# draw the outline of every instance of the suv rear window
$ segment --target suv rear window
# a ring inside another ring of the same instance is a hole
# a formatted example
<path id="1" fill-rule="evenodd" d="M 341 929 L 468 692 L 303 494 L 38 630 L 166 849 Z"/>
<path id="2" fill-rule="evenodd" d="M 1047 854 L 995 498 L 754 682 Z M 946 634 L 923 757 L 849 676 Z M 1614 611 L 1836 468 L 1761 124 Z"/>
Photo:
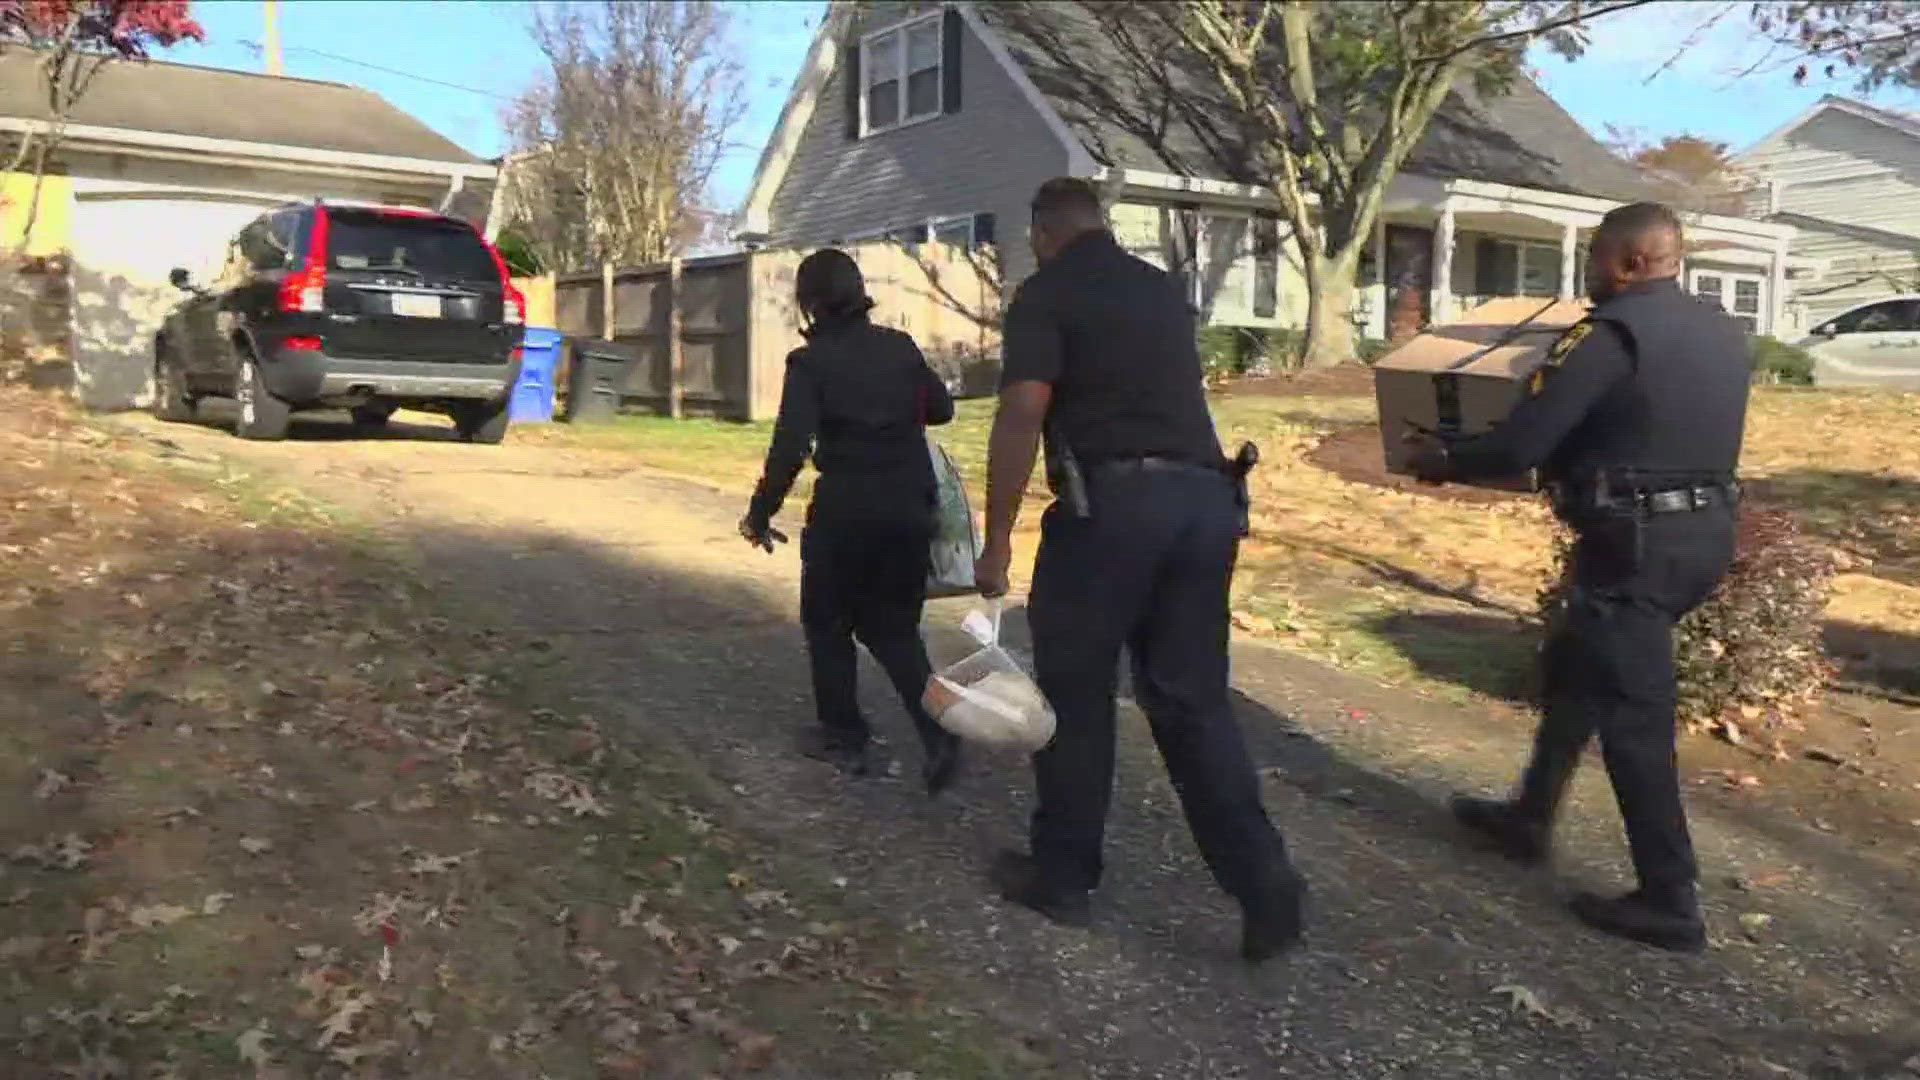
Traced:
<path id="1" fill-rule="evenodd" d="M 476 233 L 462 222 L 439 218 L 381 214 L 377 212 L 336 209 L 329 211 L 327 247 L 330 269 L 347 270 L 414 271 L 423 277 L 476 282 L 498 282 L 500 275 L 496 262 Z"/>

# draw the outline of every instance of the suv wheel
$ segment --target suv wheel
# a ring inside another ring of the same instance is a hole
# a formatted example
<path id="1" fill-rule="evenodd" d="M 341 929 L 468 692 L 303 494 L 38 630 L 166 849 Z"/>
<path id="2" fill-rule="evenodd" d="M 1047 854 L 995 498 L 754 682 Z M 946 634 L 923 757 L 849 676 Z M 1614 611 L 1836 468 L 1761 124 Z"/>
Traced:
<path id="1" fill-rule="evenodd" d="M 152 410 L 155 417 L 166 422 L 192 422 L 196 417 L 196 399 L 188 390 L 179 360 L 171 344 L 163 341 L 157 346 L 154 370 L 155 396 Z"/>
<path id="2" fill-rule="evenodd" d="M 496 401 L 465 401 L 454 405 L 450 411 L 458 434 L 465 441 L 484 444 L 498 444 L 503 441 L 509 425 L 508 404 L 506 398 Z"/>
<path id="3" fill-rule="evenodd" d="M 375 403 L 353 407 L 350 412 L 354 426 L 372 429 L 385 428 L 396 409 L 396 405 Z"/>
<path id="4" fill-rule="evenodd" d="M 265 386 L 258 364 L 251 355 L 243 353 L 239 358 L 235 395 L 237 406 L 236 433 L 240 438 L 252 440 L 276 440 L 284 438 L 290 425 L 291 409 L 287 404 L 271 394 Z"/>

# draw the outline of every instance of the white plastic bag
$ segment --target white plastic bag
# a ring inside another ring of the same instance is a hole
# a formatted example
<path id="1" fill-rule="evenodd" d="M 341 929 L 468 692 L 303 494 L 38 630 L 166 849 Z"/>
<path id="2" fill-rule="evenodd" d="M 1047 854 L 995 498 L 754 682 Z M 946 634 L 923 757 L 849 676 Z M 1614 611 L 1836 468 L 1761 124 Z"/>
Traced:
<path id="1" fill-rule="evenodd" d="M 925 593 L 930 598 L 943 598 L 977 593 L 974 568 L 979 546 L 977 526 L 968 503 L 964 484 L 957 466 L 939 443 L 928 435 L 927 445 L 937 484 L 936 527 L 930 550 L 931 557 Z"/>
<path id="2" fill-rule="evenodd" d="M 982 646 L 978 651 L 936 673 L 929 681 L 922 704 L 943 728 L 969 742 L 1034 753 L 1052 740 L 1056 724 L 1055 714 L 1034 681 L 999 644 L 1000 612 L 996 604 L 990 619 L 976 610 L 966 619 L 965 628 Z"/>

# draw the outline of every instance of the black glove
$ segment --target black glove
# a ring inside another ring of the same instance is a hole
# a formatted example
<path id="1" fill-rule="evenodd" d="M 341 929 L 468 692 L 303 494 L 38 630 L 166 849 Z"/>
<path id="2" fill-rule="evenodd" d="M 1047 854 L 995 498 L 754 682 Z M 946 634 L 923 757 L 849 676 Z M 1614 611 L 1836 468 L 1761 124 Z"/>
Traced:
<path id="1" fill-rule="evenodd" d="M 769 523 L 750 513 L 741 519 L 738 527 L 741 536 L 754 546 L 771 554 L 776 543 L 784 544 L 788 541 L 788 537 Z"/>

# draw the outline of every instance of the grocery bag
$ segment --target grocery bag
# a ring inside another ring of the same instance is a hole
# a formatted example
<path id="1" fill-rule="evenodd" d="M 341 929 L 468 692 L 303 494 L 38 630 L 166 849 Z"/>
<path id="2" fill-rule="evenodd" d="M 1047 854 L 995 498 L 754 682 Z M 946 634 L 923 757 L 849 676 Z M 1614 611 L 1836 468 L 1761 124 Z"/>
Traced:
<path id="1" fill-rule="evenodd" d="M 928 435 L 927 444 L 937 485 L 936 522 L 930 550 L 931 556 L 925 594 L 930 598 L 944 598 L 976 593 L 974 565 L 979 550 L 979 537 L 960 472 L 951 458 L 938 442 Z"/>
<path id="2" fill-rule="evenodd" d="M 982 648 L 930 677 L 922 703 L 942 728 L 972 743 L 1027 752 L 1039 751 L 1050 742 L 1056 729 L 1056 716 L 1035 682 L 999 644 L 1000 612 L 996 603 L 990 617 L 977 611 L 969 615 L 965 626 Z"/>

